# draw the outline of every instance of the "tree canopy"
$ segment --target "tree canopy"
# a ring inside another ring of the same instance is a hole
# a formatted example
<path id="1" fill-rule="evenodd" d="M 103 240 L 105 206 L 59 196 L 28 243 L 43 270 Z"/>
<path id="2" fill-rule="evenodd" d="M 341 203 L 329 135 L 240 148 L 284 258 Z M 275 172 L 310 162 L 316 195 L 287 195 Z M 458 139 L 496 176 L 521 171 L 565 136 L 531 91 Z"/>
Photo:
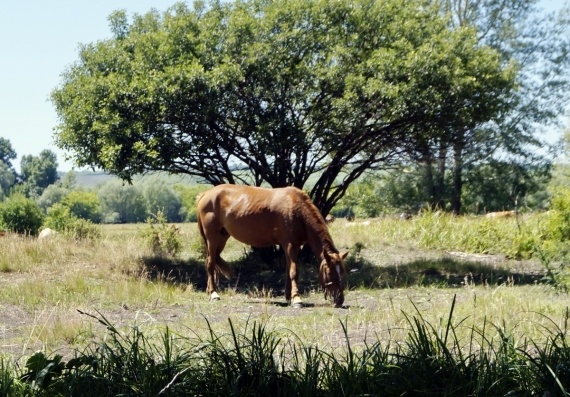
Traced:
<path id="1" fill-rule="evenodd" d="M 350 184 L 368 170 L 389 167 L 401 159 L 402 154 L 438 135 L 492 120 L 506 110 L 515 92 L 516 65 L 503 62 L 499 52 L 479 43 L 476 30 L 469 26 L 453 27 L 432 3 L 420 0 L 401 1 L 345 0 L 247 0 L 230 3 L 196 3 L 192 9 L 180 3 L 161 14 L 153 11 L 129 21 L 125 12 L 119 10 L 109 17 L 113 38 L 82 46 L 78 61 L 64 73 L 62 84 L 51 94 L 60 122 L 55 131 L 58 146 L 70 152 L 77 165 L 98 167 L 128 180 L 136 174 L 154 170 L 191 174 L 213 184 L 228 183 L 267 184 L 274 187 L 290 185 L 308 189 L 317 206 L 326 214 L 342 196 Z"/>
<path id="2" fill-rule="evenodd" d="M 56 155 L 53 151 L 45 149 L 40 152 L 38 156 L 26 155 L 22 157 L 21 166 L 21 175 L 22 182 L 19 188 L 26 196 L 35 198 L 39 197 L 48 186 L 56 182 L 59 178 L 57 171 L 58 164 Z"/>
<path id="3" fill-rule="evenodd" d="M 504 63 L 517 62 L 516 80 L 517 88 L 509 102 L 509 106 L 490 122 L 486 120 L 453 128 L 431 137 L 412 149 L 412 159 L 424 169 L 423 186 L 429 203 L 433 206 L 443 208 L 449 203 L 455 213 L 460 213 L 462 208 L 463 186 L 480 177 L 474 170 L 486 169 L 497 171 L 494 175 L 486 173 L 488 179 L 482 181 L 481 189 L 502 179 L 500 164 L 511 164 L 511 180 L 521 181 L 521 185 L 516 187 L 517 194 L 507 197 L 508 209 L 516 206 L 517 197 L 528 189 L 522 181 L 529 178 L 536 169 L 549 170 L 553 158 L 543 137 L 547 127 L 555 126 L 565 112 L 570 96 L 570 38 L 569 9 L 562 10 L 558 15 L 545 13 L 537 4 L 537 0 L 440 0 L 441 12 L 451 16 L 450 23 L 452 27 L 471 26 L 476 28 L 478 43 L 492 47 L 499 52 Z M 520 170 L 527 175 L 521 179 Z"/>

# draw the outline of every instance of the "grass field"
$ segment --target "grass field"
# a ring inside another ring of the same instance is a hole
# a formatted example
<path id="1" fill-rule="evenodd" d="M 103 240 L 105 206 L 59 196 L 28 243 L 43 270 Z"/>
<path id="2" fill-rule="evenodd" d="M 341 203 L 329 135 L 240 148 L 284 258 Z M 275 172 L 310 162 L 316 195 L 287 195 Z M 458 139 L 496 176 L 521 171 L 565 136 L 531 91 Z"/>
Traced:
<path id="1" fill-rule="evenodd" d="M 330 228 L 339 250 L 350 250 L 345 307 L 336 309 L 318 290 L 314 265 L 302 266 L 300 278 L 305 308 L 290 308 L 284 300 L 284 259 L 265 264 L 248 254 L 249 248 L 231 239 L 222 256 L 234 266 L 235 278 L 222 281 L 221 302 L 209 302 L 205 290 L 205 275 L 196 224 L 178 224 L 184 243 L 182 253 L 175 259 L 153 257 L 143 243 L 140 232 L 146 225 L 107 225 L 102 227 L 102 238 L 96 241 L 76 242 L 60 237 L 46 241 L 10 235 L 0 241 L 0 356 L 14 363 L 21 362 L 38 350 L 71 358 L 74 352 L 108 337 L 107 320 L 118 329 L 130 330 L 134 326 L 150 339 L 161 340 L 166 328 L 177 335 L 203 337 L 211 333 L 230 334 L 230 322 L 239 332 L 257 322 L 283 341 L 297 341 L 331 352 L 345 352 L 348 343 L 357 350 L 378 342 L 395 347 L 405 342 L 414 323 L 410 318 L 419 318 L 442 334 L 451 323 L 456 340 L 461 348 L 472 349 L 474 344 L 499 343 L 506 337 L 540 344 L 554 333 L 565 332 L 568 318 L 568 297 L 542 282 L 543 270 L 537 261 L 509 259 L 500 248 L 508 245 L 508 237 L 521 232 L 515 220 L 488 220 L 477 218 L 433 217 L 429 219 L 420 218 L 409 221 L 381 219 L 349 223 L 339 219 Z M 484 230 L 485 225 L 491 232 L 477 244 L 483 249 L 470 249 L 468 234 L 475 230 Z M 483 335 L 485 341 L 474 339 L 474 330 Z M 525 219 L 530 226 L 539 219 Z"/>
<path id="2" fill-rule="evenodd" d="M 304 265 L 300 278 L 306 307 L 300 311 L 287 307 L 284 298 L 284 260 L 271 264 L 240 260 L 249 249 L 231 239 L 222 256 L 234 264 L 236 275 L 232 280 L 222 280 L 222 301 L 209 302 L 205 293 L 205 276 L 195 224 L 179 225 L 185 245 L 179 258 L 170 260 L 153 258 L 143 244 L 139 233 L 146 225 L 108 225 L 103 227 L 103 238 L 99 241 L 78 243 L 59 238 L 44 242 L 21 237 L 10 237 L 0 240 L 0 339 L 2 350 L 16 356 L 24 356 L 39 348 L 51 350 L 72 348 L 87 342 L 99 331 L 92 319 L 77 312 L 102 313 L 111 320 L 124 324 L 136 322 L 145 327 L 160 327 L 167 324 L 175 329 L 197 331 L 206 328 L 206 318 L 218 329 L 225 329 L 230 318 L 238 325 L 255 318 L 267 321 L 269 326 L 319 344 L 342 345 L 341 321 L 347 321 L 350 335 L 359 343 L 368 338 L 394 338 L 403 327 L 404 315 L 418 310 L 428 319 L 436 322 L 448 313 L 453 297 L 457 296 L 457 319 L 467 318 L 465 325 L 481 324 L 483 320 L 507 326 L 527 337 L 539 338 L 542 329 L 552 322 L 560 327 L 567 305 L 567 297 L 540 283 L 541 269 L 536 262 L 511 260 L 501 254 L 485 255 L 466 252 L 455 246 L 448 250 L 421 247 L 422 238 L 406 237 L 413 225 L 398 220 L 386 219 L 369 222 L 347 223 L 341 220 L 332 225 L 331 231 L 339 249 L 350 251 L 345 309 L 334 309 L 318 290 L 314 267 Z M 517 227 L 510 220 L 500 227 Z"/>

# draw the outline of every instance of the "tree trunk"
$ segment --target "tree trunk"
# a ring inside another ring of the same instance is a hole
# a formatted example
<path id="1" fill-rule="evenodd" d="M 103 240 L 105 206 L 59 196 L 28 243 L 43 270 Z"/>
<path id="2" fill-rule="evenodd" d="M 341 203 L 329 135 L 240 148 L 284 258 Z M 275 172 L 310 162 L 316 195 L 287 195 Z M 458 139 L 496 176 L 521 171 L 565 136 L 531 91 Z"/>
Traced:
<path id="1" fill-rule="evenodd" d="M 453 182 L 451 196 L 451 208 L 454 214 L 460 214 L 461 210 L 461 197 L 463 181 L 462 179 L 463 163 L 463 155 L 464 143 L 461 135 L 455 142 L 453 147 L 454 153 L 453 176 Z"/>
<path id="2" fill-rule="evenodd" d="M 433 208 L 435 203 L 435 199 L 434 180 L 431 156 L 426 156 L 426 159 L 423 164 L 424 170 L 423 179 L 425 192 L 429 205 Z"/>
<path id="3" fill-rule="evenodd" d="M 435 206 L 439 209 L 445 209 L 445 178 L 447 155 L 447 145 L 441 142 L 439 149 L 439 153 L 437 163 L 437 173 L 435 178 L 434 196 L 434 200 Z"/>

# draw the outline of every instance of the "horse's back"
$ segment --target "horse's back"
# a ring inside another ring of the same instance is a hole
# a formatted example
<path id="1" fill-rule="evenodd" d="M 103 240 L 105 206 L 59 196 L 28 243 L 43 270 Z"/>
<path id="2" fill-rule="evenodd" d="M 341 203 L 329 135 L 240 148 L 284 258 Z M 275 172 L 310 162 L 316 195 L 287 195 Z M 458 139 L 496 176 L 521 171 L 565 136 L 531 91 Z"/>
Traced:
<path id="1" fill-rule="evenodd" d="M 283 188 L 271 189 L 239 185 L 219 185 L 203 193 L 205 194 L 198 201 L 197 207 L 199 220 L 206 226 L 215 230 L 225 229 L 229 234 L 238 240 L 249 245 L 261 247 L 271 245 L 281 244 L 285 240 L 292 238 L 285 233 L 295 232 L 293 212 L 295 201 L 295 194 L 298 189 L 292 188 Z"/>

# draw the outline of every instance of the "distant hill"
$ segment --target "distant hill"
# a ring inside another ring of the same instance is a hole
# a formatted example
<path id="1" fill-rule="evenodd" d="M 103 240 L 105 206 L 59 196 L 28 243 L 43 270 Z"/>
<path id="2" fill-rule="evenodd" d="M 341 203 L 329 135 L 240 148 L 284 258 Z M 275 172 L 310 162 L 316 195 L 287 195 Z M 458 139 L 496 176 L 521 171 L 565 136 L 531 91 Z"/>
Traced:
<path id="1" fill-rule="evenodd" d="M 118 177 L 101 171 L 74 171 L 76 178 L 76 186 L 79 187 L 89 189 L 114 179 L 119 179 Z M 158 179 L 173 185 L 178 184 L 194 185 L 198 183 L 195 179 L 187 175 L 170 175 L 169 173 L 152 173 L 136 177 L 133 178 L 133 184 L 143 183 L 150 179 Z M 66 174 L 66 172 L 60 172 L 60 178 L 63 178 Z"/>

